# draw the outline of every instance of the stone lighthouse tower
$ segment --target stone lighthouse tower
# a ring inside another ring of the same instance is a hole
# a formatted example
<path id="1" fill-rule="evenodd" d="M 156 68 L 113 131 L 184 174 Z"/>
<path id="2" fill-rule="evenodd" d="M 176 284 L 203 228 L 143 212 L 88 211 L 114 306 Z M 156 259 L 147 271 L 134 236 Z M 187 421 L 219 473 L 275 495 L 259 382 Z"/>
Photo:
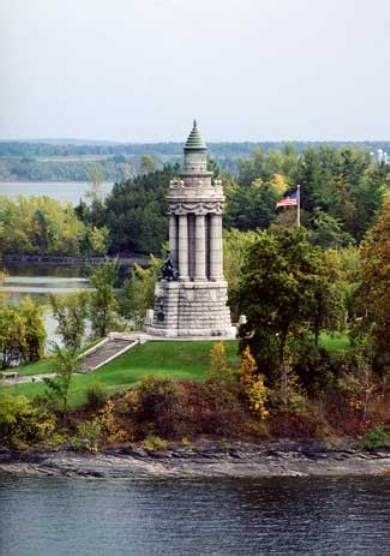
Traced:
<path id="1" fill-rule="evenodd" d="M 235 328 L 231 326 L 230 312 L 227 306 L 227 284 L 223 276 L 222 220 L 224 201 L 224 196 L 221 182 L 217 180 L 212 181 L 212 172 L 207 171 L 207 148 L 194 121 L 193 128 L 184 147 L 184 167 L 179 178 L 171 181 L 168 196 L 169 234 L 170 257 L 163 270 L 163 279 L 156 285 L 154 311 L 149 311 L 145 323 L 146 331 L 152 334 L 171 337 L 206 336 L 235 337 Z"/>

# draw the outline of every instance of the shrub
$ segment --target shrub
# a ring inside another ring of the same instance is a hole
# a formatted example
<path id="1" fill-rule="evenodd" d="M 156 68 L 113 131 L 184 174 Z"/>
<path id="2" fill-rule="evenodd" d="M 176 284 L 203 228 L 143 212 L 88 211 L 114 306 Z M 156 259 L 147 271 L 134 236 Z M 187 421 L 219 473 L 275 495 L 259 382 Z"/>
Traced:
<path id="1" fill-rule="evenodd" d="M 41 442 L 50 440 L 55 430 L 56 426 L 55 417 L 47 412 L 43 406 L 34 405 L 34 403 L 24 396 L 16 396 L 2 395 L 0 398 L 0 439 L 4 444 L 17 449 L 24 449 L 30 446 Z"/>
<path id="2" fill-rule="evenodd" d="M 308 414 L 303 414 L 284 412 L 279 412 L 275 414 L 270 422 L 270 431 L 271 435 L 279 438 L 300 439 L 305 439 L 318 437 L 323 424 L 316 416 Z"/>
<path id="3" fill-rule="evenodd" d="M 160 437 L 156 435 L 148 435 L 146 439 L 141 444 L 144 449 L 148 451 L 159 451 L 166 450 L 168 446 L 168 442 Z"/>
<path id="4" fill-rule="evenodd" d="M 137 421 L 144 426 L 144 430 L 151 434 L 156 434 L 165 437 L 173 437 L 178 433 L 177 426 L 180 422 L 179 399 L 178 391 L 175 384 L 172 380 L 162 377 L 150 376 L 142 379 L 137 389 L 139 406 L 136 415 Z"/>
<path id="5" fill-rule="evenodd" d="M 246 420 L 248 416 L 240 402 L 240 388 L 237 383 L 223 384 L 212 381 L 201 383 L 194 381 L 186 381 L 182 383 L 182 413 L 181 424 L 186 430 L 185 432 L 189 434 L 206 434 L 219 435 L 238 434 L 245 429 Z"/>
<path id="6" fill-rule="evenodd" d="M 106 393 L 103 386 L 99 381 L 94 381 L 88 388 L 86 392 L 87 402 L 87 406 L 93 409 L 97 409 L 103 406 L 106 400 Z"/>
<path id="7" fill-rule="evenodd" d="M 282 370 L 280 379 L 276 381 L 274 387 L 270 392 L 269 398 L 270 400 L 270 404 L 274 410 L 282 413 L 301 414 L 306 413 L 307 405 L 304 391 L 299 382 L 298 376 L 295 373 L 291 365 L 287 363 Z"/>
<path id="8" fill-rule="evenodd" d="M 182 446 L 186 448 L 190 446 L 191 445 L 191 441 L 190 440 L 187 436 L 183 436 L 181 440 L 181 442 Z"/>
<path id="9" fill-rule="evenodd" d="M 121 421 L 118 417 L 117 405 L 111 399 L 106 401 L 103 408 L 100 411 L 100 421 L 102 425 L 102 430 L 104 431 L 105 439 L 110 443 L 120 442 L 129 439 L 134 440 L 134 429 L 133 422 L 129 419 L 126 420 L 126 429 L 123 428 L 123 420 Z"/>
<path id="10" fill-rule="evenodd" d="M 101 438 L 102 428 L 101 422 L 96 418 L 84 422 L 78 425 L 77 430 L 77 434 L 73 437 L 72 442 L 72 447 L 78 449 L 85 449 L 91 452 L 95 453 L 98 451 L 100 438 Z"/>
<path id="11" fill-rule="evenodd" d="M 390 448 L 390 434 L 385 431 L 382 427 L 376 426 L 368 431 L 362 441 L 363 448 L 369 450 L 373 450 L 383 448 Z"/>
<path id="12" fill-rule="evenodd" d="M 269 414 L 268 410 L 266 409 L 267 393 L 267 389 L 264 384 L 264 379 L 263 375 L 259 375 L 258 379 L 254 381 L 252 385 L 248 389 L 247 393 L 250 406 L 253 412 L 258 416 L 261 421 L 267 418 Z"/>

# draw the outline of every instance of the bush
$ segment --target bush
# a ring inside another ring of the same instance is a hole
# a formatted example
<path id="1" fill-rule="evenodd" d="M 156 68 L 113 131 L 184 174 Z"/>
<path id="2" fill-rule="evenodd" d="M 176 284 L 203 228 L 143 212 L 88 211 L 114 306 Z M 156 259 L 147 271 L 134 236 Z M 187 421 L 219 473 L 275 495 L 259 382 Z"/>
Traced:
<path id="1" fill-rule="evenodd" d="M 99 381 L 95 381 L 95 382 L 91 384 L 88 388 L 86 392 L 87 402 L 87 406 L 92 409 L 96 409 L 101 408 L 104 404 L 106 400 L 106 393 L 103 386 Z"/>
<path id="2" fill-rule="evenodd" d="M 369 430 L 366 434 L 362 441 L 363 448 L 369 450 L 373 450 L 383 448 L 390 448 L 390 434 L 385 431 L 382 427 L 377 426 Z"/>
<path id="3" fill-rule="evenodd" d="M 112 399 L 107 400 L 100 412 L 100 420 L 106 441 L 110 443 L 122 442 L 128 439 L 134 440 L 135 434 L 135 428 L 132 419 L 127 418 L 125 423 L 123 421 L 120 417 L 123 412 L 123 405 L 127 405 L 127 403 L 123 404 L 123 399 L 127 399 L 127 393 L 119 399 L 119 403 L 114 403 Z M 126 424 L 125 428 L 122 426 Z"/>
<path id="4" fill-rule="evenodd" d="M 195 381 L 186 381 L 181 384 L 182 388 L 182 415 L 181 419 L 182 433 L 196 434 L 227 435 L 238 435 L 245 432 L 248 418 L 248 415 L 245 410 L 240 401 L 240 387 L 237 383 L 223 384 L 210 380 L 204 383 L 200 383 Z"/>
<path id="5" fill-rule="evenodd" d="M 177 388 L 174 382 L 167 378 L 152 376 L 143 378 L 137 389 L 138 399 L 138 408 L 136 416 L 137 421 L 143 425 L 144 432 L 165 437 L 172 437 L 177 435 L 177 426 L 180 422 L 179 407 L 179 397 Z"/>
<path id="6" fill-rule="evenodd" d="M 78 449 L 85 449 L 91 452 L 95 453 L 98 451 L 102 430 L 102 426 L 99 420 L 97 418 L 81 423 L 77 428 L 77 434 L 73 438 L 71 443 L 73 448 Z"/>
<path id="7" fill-rule="evenodd" d="M 54 416 L 48 413 L 44 407 L 36 405 L 25 396 L 16 396 L 2 395 L 0 398 L 0 441 L 10 447 L 18 449 L 25 449 L 32 445 L 45 441 L 50 441 L 56 427 L 56 421 Z"/>
<path id="8" fill-rule="evenodd" d="M 323 423 L 315 415 L 284 412 L 280 412 L 274 415 L 270 423 L 270 431 L 271 435 L 278 438 L 299 439 L 304 439 L 315 438 L 322 435 L 320 433 L 323 427 Z"/>
<path id="9" fill-rule="evenodd" d="M 165 440 L 156 435 L 149 435 L 141 444 L 144 449 L 148 451 L 161 451 L 166 450 L 168 446 L 168 442 Z"/>

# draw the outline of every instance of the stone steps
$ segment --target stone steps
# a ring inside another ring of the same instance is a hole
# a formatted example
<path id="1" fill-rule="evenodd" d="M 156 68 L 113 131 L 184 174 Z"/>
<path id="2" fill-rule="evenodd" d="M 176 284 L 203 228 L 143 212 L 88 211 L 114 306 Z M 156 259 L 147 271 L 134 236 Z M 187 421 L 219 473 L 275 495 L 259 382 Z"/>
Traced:
<path id="1" fill-rule="evenodd" d="M 113 338 L 101 343 L 93 350 L 88 352 L 82 357 L 81 372 L 85 373 L 94 371 L 131 349 L 139 343 L 138 339 L 127 339 Z"/>

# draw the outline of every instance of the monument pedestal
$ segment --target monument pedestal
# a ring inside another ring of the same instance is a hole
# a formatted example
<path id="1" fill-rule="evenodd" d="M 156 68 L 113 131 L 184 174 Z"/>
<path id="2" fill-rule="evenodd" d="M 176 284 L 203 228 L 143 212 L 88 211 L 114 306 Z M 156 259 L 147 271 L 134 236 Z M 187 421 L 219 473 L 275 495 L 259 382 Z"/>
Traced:
<path id="1" fill-rule="evenodd" d="M 155 301 L 152 322 L 144 327 L 148 334 L 169 337 L 189 337 L 200 336 L 209 337 L 236 338 L 236 328 L 231 325 L 230 312 L 227 306 L 227 283 L 223 280 L 215 282 L 205 281 L 189 282 L 169 282 L 162 280 L 157 284 L 155 292 Z"/>

